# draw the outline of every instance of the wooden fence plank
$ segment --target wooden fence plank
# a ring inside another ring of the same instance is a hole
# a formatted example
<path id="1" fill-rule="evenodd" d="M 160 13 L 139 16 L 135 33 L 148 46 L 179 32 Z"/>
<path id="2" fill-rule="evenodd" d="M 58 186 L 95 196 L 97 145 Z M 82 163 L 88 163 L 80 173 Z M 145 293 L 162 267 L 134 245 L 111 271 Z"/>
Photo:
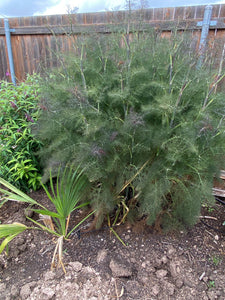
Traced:
<path id="1" fill-rule="evenodd" d="M 107 12 L 67 15 L 45 16 L 39 16 L 16 18 L 10 18 L 9 21 L 10 28 L 15 30 L 11 35 L 13 53 L 16 77 L 22 81 L 25 77 L 26 73 L 38 72 L 44 67 L 50 68 L 61 64 L 54 53 L 58 51 L 65 52 L 74 51 L 71 36 L 75 40 L 79 35 L 86 34 L 109 34 L 113 32 L 127 32 L 126 20 L 128 19 L 128 11 Z M 204 13 L 205 6 L 194 6 L 192 7 L 181 7 L 150 9 L 140 10 L 132 12 L 132 20 L 136 21 L 130 24 L 130 33 L 137 31 L 142 31 L 147 32 L 154 29 L 164 32 L 166 37 L 174 29 L 182 31 L 189 30 L 192 35 L 191 45 L 197 50 L 201 31 L 198 21 L 202 21 Z M 213 19 L 217 21 L 216 25 L 210 26 L 209 45 L 215 52 L 220 57 L 222 49 L 220 44 L 224 44 L 225 16 L 225 5 L 213 5 Z M 0 18 L 0 79 L 5 78 L 5 74 L 8 69 L 8 60 L 6 50 L 4 24 L 4 20 Z"/>

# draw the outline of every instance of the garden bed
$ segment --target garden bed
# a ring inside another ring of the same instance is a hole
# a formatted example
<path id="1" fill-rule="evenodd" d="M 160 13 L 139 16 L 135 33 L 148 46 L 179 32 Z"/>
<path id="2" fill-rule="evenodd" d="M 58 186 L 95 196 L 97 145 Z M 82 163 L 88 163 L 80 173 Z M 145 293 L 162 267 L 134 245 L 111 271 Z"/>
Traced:
<path id="1" fill-rule="evenodd" d="M 144 224 L 144 220 L 139 221 L 133 226 L 128 223 L 115 228 L 117 232 L 127 245 L 125 248 L 114 235 L 110 235 L 108 227 L 103 225 L 102 229 L 89 232 L 76 231 L 64 245 L 64 262 L 67 273 L 65 275 L 62 269 L 50 271 L 51 260 L 54 249 L 54 240 L 49 234 L 38 231 L 33 231 L 19 235 L 9 246 L 9 255 L 1 255 L 1 281 L 0 285 L 1 299 L 58 299 L 62 298 L 73 299 L 219 299 L 225 298 L 225 289 L 224 285 L 225 279 L 224 270 L 225 262 L 224 258 L 225 250 L 224 228 L 222 224 L 224 220 L 224 206 L 218 202 L 214 207 L 203 207 L 201 219 L 193 228 L 187 231 L 179 231 L 165 235 Z M 17 203 L 7 202 L 2 207 L 0 213 L 1 223 L 21 222 L 30 225 L 24 214 L 25 206 Z M 47 200 L 45 193 L 41 190 L 32 193 L 32 197 L 38 201 L 46 204 Z M 76 222 L 83 216 L 78 213 L 71 222 Z M 86 225 L 86 230 L 91 223 L 90 219 Z"/>

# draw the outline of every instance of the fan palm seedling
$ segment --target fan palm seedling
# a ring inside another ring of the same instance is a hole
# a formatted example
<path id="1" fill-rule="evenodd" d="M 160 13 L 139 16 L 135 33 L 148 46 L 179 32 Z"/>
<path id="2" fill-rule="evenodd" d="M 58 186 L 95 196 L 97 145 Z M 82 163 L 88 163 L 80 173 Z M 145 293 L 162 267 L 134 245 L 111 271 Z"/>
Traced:
<path id="1" fill-rule="evenodd" d="M 88 217 L 94 213 L 94 211 L 90 213 L 77 224 L 73 227 L 69 228 L 70 215 L 74 211 L 88 205 L 90 202 L 82 202 L 88 190 L 89 182 L 84 173 L 77 168 L 75 170 L 71 167 L 66 167 L 62 173 L 59 167 L 56 185 L 54 188 L 53 179 L 50 171 L 50 193 L 46 186 L 42 184 L 42 186 L 46 193 L 49 199 L 53 204 L 55 208 L 55 211 L 51 211 L 3 179 L 0 177 L 0 184 L 8 189 L 0 188 L 0 190 L 4 195 L 5 200 L 24 202 L 39 208 L 32 208 L 30 209 L 39 214 L 40 220 L 37 221 L 28 217 L 26 217 L 38 227 L 29 227 L 21 223 L 5 224 L 0 224 L 0 238 L 4 238 L 4 239 L 0 247 L 0 254 L 11 240 L 21 233 L 26 230 L 35 229 L 46 231 L 50 233 L 58 238 L 52 260 L 51 268 L 55 267 L 55 262 L 58 256 L 58 266 L 61 265 L 65 273 L 65 269 L 62 261 L 63 245 L 63 239 L 67 240 L 75 229 L 79 227 Z M 39 222 L 43 221 L 44 225 Z"/>

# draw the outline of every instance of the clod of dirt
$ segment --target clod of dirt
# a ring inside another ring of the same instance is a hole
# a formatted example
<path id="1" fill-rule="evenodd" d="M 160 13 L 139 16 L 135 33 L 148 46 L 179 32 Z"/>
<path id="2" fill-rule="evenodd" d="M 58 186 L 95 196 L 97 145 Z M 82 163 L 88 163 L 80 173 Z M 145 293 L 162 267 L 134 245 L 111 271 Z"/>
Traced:
<path id="1" fill-rule="evenodd" d="M 161 269 L 156 271 L 156 276 L 158 279 L 162 279 L 167 276 L 168 273 L 167 270 Z"/>
<path id="2" fill-rule="evenodd" d="M 18 298 L 19 294 L 19 290 L 17 286 L 12 286 L 11 291 L 10 289 L 10 293 L 11 299 L 18 299 L 19 297 Z"/>
<path id="3" fill-rule="evenodd" d="M 170 273 L 173 278 L 175 278 L 179 276 L 181 272 L 181 270 L 179 265 L 180 264 L 174 261 L 170 261 L 169 266 Z"/>
<path id="4" fill-rule="evenodd" d="M 179 278 L 175 281 L 176 288 L 177 287 L 179 290 L 183 285 L 183 279 Z"/>
<path id="5" fill-rule="evenodd" d="M 114 277 L 131 277 L 132 275 L 132 270 L 130 266 L 126 261 L 122 262 L 118 260 L 112 259 L 110 262 L 109 266 L 111 270 Z"/>
<path id="6" fill-rule="evenodd" d="M 0 283 L 0 293 L 3 293 L 4 292 L 6 288 L 6 284 L 4 283 Z"/>
<path id="7" fill-rule="evenodd" d="M 71 267 L 73 271 L 77 272 L 81 271 L 83 265 L 79 262 L 77 261 L 75 262 L 70 262 L 69 265 Z"/>
<path id="8" fill-rule="evenodd" d="M 97 263 L 100 264 L 101 263 L 106 259 L 107 255 L 107 251 L 104 249 L 103 249 L 99 251 L 97 255 Z"/>
<path id="9" fill-rule="evenodd" d="M 167 257 L 170 259 L 172 259 L 174 256 L 176 252 L 176 249 L 172 246 L 170 246 L 167 252 Z"/>
<path id="10" fill-rule="evenodd" d="M 47 287 L 43 289 L 42 292 L 42 293 L 44 297 L 44 299 L 48 300 L 52 299 L 52 298 L 55 294 L 55 292 L 53 288 L 51 288 Z"/>
<path id="11" fill-rule="evenodd" d="M 160 290 L 160 286 L 156 284 L 156 286 L 155 284 L 152 288 L 152 293 L 155 297 L 156 296 L 159 294 Z"/>
<path id="12" fill-rule="evenodd" d="M 47 271 L 46 273 L 45 271 L 44 278 L 45 281 L 54 280 L 56 276 L 55 272 L 51 271 Z"/>
<path id="13" fill-rule="evenodd" d="M 163 281 L 162 285 L 163 287 L 163 289 L 166 295 L 172 296 L 174 293 L 175 292 L 175 288 L 174 284 L 171 283 L 167 281 Z"/>
<path id="14" fill-rule="evenodd" d="M 29 283 L 28 283 L 23 286 L 22 287 L 20 291 L 20 296 L 22 300 L 24 300 L 28 298 L 32 291 L 32 287 L 33 289 L 36 284 L 36 282 L 31 282 Z"/>
<path id="15" fill-rule="evenodd" d="M 102 299 L 107 300 L 111 299 L 110 292 L 112 289 L 114 282 L 106 282 L 93 268 L 89 267 L 82 267 L 82 264 L 78 262 L 68 264 L 71 266 L 67 269 L 67 274 L 63 278 L 59 279 L 53 276 L 54 272 L 49 271 L 45 272 L 40 280 L 35 283 L 35 286 L 32 291 L 29 284 L 24 285 L 20 291 L 20 295 L 22 300 L 48 300 L 52 299 L 61 300 L 61 299 L 74 300 L 92 299 L 93 300 Z M 76 271 L 71 267 L 74 266 L 79 271 Z"/>

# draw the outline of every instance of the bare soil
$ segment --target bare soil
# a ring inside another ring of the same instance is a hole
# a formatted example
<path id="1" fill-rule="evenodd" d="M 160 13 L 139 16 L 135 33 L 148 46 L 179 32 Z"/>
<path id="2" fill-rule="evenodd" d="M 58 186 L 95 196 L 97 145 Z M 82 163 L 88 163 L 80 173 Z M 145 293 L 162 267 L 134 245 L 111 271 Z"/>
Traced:
<path id="1" fill-rule="evenodd" d="M 81 299 L 98 300 L 117 299 L 126 300 L 170 299 L 225 299 L 225 274 L 224 270 L 225 264 L 225 226 L 222 225 L 225 219 L 225 206 L 216 201 L 215 207 L 203 207 L 202 216 L 197 225 L 188 230 L 165 234 L 160 233 L 145 225 L 143 221 L 137 222 L 134 226 L 127 224 L 116 227 L 116 231 L 127 246 L 123 246 L 119 240 L 112 234 L 106 225 L 100 230 L 93 230 L 89 232 L 83 232 L 85 228 L 83 228 L 72 235 L 70 240 L 64 243 L 64 262 L 66 270 L 66 275 L 61 268 L 50 271 L 51 261 L 55 245 L 55 241 L 50 234 L 35 230 L 21 234 L 10 243 L 8 257 L 5 253 L 0 256 L 0 292 L 2 300 L 21 299 L 63 299 L 72 300 Z M 0 211 L 0 219 L 1 223 L 21 222 L 27 225 L 33 225 L 25 217 L 26 206 L 18 203 L 9 202 L 4 204 Z M 44 203 L 48 200 L 42 190 L 32 193 L 32 197 Z M 79 213 L 73 217 L 72 224 L 78 221 L 81 216 Z M 91 223 L 85 223 L 87 229 Z"/>

